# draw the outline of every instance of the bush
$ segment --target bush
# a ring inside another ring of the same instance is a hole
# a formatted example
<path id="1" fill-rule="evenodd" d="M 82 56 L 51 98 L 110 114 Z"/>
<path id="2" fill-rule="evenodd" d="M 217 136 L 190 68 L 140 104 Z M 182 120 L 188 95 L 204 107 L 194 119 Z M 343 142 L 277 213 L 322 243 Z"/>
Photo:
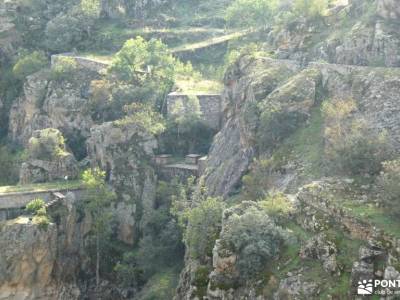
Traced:
<path id="1" fill-rule="evenodd" d="M 363 118 L 353 116 L 357 110 L 357 105 L 353 99 L 342 100 L 342 98 L 328 102 L 324 102 L 322 110 L 326 125 L 324 134 L 325 138 L 325 157 L 327 158 L 329 167 L 335 171 L 349 175 L 358 175 L 367 174 L 374 175 L 380 172 L 381 166 L 381 162 L 389 159 L 392 155 L 392 148 L 385 132 L 378 134 L 371 132 L 367 123 Z"/>
<path id="2" fill-rule="evenodd" d="M 74 77 L 74 75 L 77 71 L 78 69 L 78 65 L 74 58 L 70 57 L 58 57 L 56 62 L 55 63 L 52 67 L 51 72 L 51 79 L 58 81 L 69 80 L 71 81 Z"/>
<path id="3" fill-rule="evenodd" d="M 33 222 L 38 225 L 40 229 L 47 229 L 49 224 L 50 224 L 50 220 L 48 216 L 46 215 L 37 215 L 33 218 Z"/>
<path id="4" fill-rule="evenodd" d="M 250 207 L 244 211 L 241 215 L 234 213 L 229 217 L 224 226 L 224 230 L 221 237 L 223 244 L 228 246 L 234 253 L 238 255 L 237 267 L 242 277 L 248 279 L 254 278 L 267 267 L 268 263 L 278 255 L 286 239 L 285 235 L 281 229 L 277 227 L 268 215 L 266 211 L 255 207 Z"/>
<path id="5" fill-rule="evenodd" d="M 290 213 L 293 211 L 293 206 L 292 204 L 287 197 L 287 196 L 281 193 L 277 193 L 277 194 L 269 196 L 260 203 L 261 207 L 266 210 L 267 214 L 272 217 L 278 217 L 288 218 Z"/>
<path id="6" fill-rule="evenodd" d="M 44 212 L 45 210 L 45 201 L 42 199 L 36 198 L 38 199 L 31 200 L 26 206 L 26 210 L 31 213 L 36 214 L 40 211 L 42 213 L 44 208 Z"/>
<path id="7" fill-rule="evenodd" d="M 227 8 L 225 17 L 227 22 L 229 26 L 235 27 L 254 26 L 265 26 L 272 23 L 273 18 L 277 8 L 278 1 L 274 0 L 236 0 Z"/>
<path id="8" fill-rule="evenodd" d="M 385 204 L 389 211 L 397 216 L 400 216 L 400 160 L 394 160 L 392 161 L 387 161 L 383 163 L 383 170 L 380 175 L 378 179 L 379 184 L 383 188 L 382 193 L 383 199 Z"/>
<path id="9" fill-rule="evenodd" d="M 45 55 L 41 52 L 36 51 L 32 53 L 22 57 L 23 58 L 19 58 L 13 68 L 13 74 L 16 78 L 21 79 L 21 80 L 30 75 L 40 70 L 46 66 L 47 64 L 47 59 Z"/>
<path id="10" fill-rule="evenodd" d="M 50 220 L 47 214 L 46 208 L 45 205 L 45 201 L 42 199 L 37 198 L 29 202 L 26 206 L 26 210 L 34 215 L 33 220 L 34 223 L 38 225 L 40 229 L 47 229 L 48 225 L 50 224 Z"/>
<path id="11" fill-rule="evenodd" d="M 219 235 L 221 227 L 221 221 L 224 204 L 217 198 L 208 198 L 196 207 L 189 210 L 187 214 L 188 220 L 188 224 L 185 232 L 184 237 L 189 255 L 193 258 L 203 260 L 207 257 L 211 257 L 214 244 Z"/>

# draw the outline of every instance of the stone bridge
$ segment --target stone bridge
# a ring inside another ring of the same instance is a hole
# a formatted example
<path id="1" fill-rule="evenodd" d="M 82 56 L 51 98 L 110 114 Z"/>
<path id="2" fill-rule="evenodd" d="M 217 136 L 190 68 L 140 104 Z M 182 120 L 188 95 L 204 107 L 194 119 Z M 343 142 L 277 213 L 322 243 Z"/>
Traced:
<path id="1" fill-rule="evenodd" d="M 54 204 L 53 201 L 70 192 L 74 193 L 78 200 L 82 192 L 83 188 L 72 188 L 68 189 L 64 188 L 65 189 L 52 189 L 36 191 L 17 192 L 3 193 L 0 194 L 0 221 L 1 221 L 15 217 L 21 214 L 26 206 L 31 200 L 39 198 L 44 200 L 46 204 Z"/>

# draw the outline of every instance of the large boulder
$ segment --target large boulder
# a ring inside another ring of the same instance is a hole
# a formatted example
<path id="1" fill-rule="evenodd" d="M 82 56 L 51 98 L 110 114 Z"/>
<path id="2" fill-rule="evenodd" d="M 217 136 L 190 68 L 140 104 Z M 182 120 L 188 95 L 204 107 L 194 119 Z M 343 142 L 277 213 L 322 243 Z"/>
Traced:
<path id="1" fill-rule="evenodd" d="M 78 163 L 73 155 L 67 151 L 62 134 L 59 130 L 51 128 L 35 131 L 29 141 L 28 150 L 28 160 L 22 164 L 20 171 L 20 183 L 22 184 L 53 181 L 59 179 L 73 179 L 77 177 L 79 173 Z"/>

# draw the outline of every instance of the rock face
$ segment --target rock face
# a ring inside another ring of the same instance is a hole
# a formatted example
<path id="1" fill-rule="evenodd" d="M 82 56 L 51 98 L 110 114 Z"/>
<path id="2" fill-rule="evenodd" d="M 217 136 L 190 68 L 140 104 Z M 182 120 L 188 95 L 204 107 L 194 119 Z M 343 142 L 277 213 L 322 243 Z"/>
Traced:
<path id="1" fill-rule="evenodd" d="M 23 184 L 43 182 L 53 181 L 59 179 L 63 179 L 67 176 L 68 179 L 73 179 L 77 178 L 79 171 L 78 164 L 73 154 L 67 152 L 62 135 L 59 130 L 50 128 L 42 130 L 38 130 L 34 132 L 32 137 L 29 142 L 29 159 L 22 164 L 20 171 L 20 183 Z"/>
<path id="2" fill-rule="evenodd" d="M 1 271 L 0 280 L 0 298 L 5 299 L 29 299 L 52 298 L 54 290 L 52 290 L 53 282 L 51 275 L 53 271 L 56 257 L 57 241 L 57 230 L 55 225 L 51 224 L 46 231 L 42 231 L 36 226 L 30 223 L 28 218 L 20 218 L 6 223 L 0 230 L 1 234 L 0 245 L 1 249 L 0 264 Z"/>
<path id="3" fill-rule="evenodd" d="M 91 136 L 87 143 L 88 147 L 88 155 L 93 165 L 98 166 L 105 170 L 107 179 L 115 189 L 119 199 L 118 203 L 116 204 L 115 211 L 119 225 L 119 238 L 126 243 L 131 244 L 138 239 L 137 230 L 146 225 L 146 218 L 148 214 L 153 208 L 156 186 L 156 176 L 151 164 L 153 155 L 153 151 L 157 146 L 156 140 L 142 128 L 140 128 L 133 124 L 120 125 L 115 122 L 109 122 L 98 126 L 94 126 L 91 130 Z"/>
<path id="4" fill-rule="evenodd" d="M 223 96 L 223 103 L 224 119 L 222 128 L 215 138 L 209 153 L 205 175 L 205 183 L 209 193 L 213 195 L 221 195 L 225 197 L 232 191 L 239 181 L 251 162 L 256 152 L 255 145 L 258 124 L 257 105 L 262 100 L 291 75 L 300 67 L 295 63 L 274 61 L 269 59 L 264 59 L 256 60 L 249 57 L 244 57 L 228 70 L 225 79 L 226 89 Z"/>
<path id="5" fill-rule="evenodd" d="M 22 164 L 20 171 L 20 183 L 22 184 L 35 183 L 46 182 L 63 179 L 67 176 L 69 179 L 73 179 L 77 178 L 79 171 L 77 162 L 72 154 L 69 154 L 62 156 L 56 161 L 30 160 Z"/>
<path id="6" fill-rule="evenodd" d="M 29 139 L 34 131 L 46 128 L 58 128 L 69 141 L 77 140 L 88 137 L 90 132 L 90 128 L 94 123 L 89 114 L 85 113 L 90 82 L 92 78 L 96 77 L 96 74 L 89 72 L 77 72 L 74 82 L 58 82 L 55 80 L 49 80 L 49 75 L 47 69 L 34 74 L 28 77 L 24 85 L 22 97 L 18 98 L 12 107 L 10 113 L 9 136 L 12 141 L 26 145 Z"/>
<path id="7" fill-rule="evenodd" d="M 74 204 L 75 199 L 72 194 L 67 194 L 66 203 L 60 205 L 67 214 L 59 217 L 59 223 L 49 223 L 48 228 L 43 228 L 26 217 L 22 217 L 2 223 L 0 229 L 1 238 L 0 243 L 1 250 L 0 257 L 0 299 L 16 299 L 27 300 L 46 299 L 69 300 L 79 299 L 80 293 L 78 286 L 79 281 L 77 277 L 80 270 L 85 270 L 87 258 L 84 254 L 83 237 L 88 233 L 86 219 L 80 220 Z"/>
<path id="8" fill-rule="evenodd" d="M 279 58 L 288 58 L 303 61 L 311 61 L 324 60 L 330 63 L 377 66 L 400 67 L 400 52 L 399 48 L 400 40 L 397 21 L 399 20 L 399 7 L 397 1 L 393 0 L 377 0 L 376 4 L 363 1 L 353 1 L 349 6 L 344 8 L 340 14 L 358 21 L 353 21 L 346 25 L 345 30 L 339 34 L 336 33 L 343 29 L 343 25 L 336 27 L 339 22 L 335 19 L 331 20 L 329 26 L 310 24 L 305 20 L 297 20 L 293 22 L 287 27 L 277 32 L 271 33 L 268 39 L 275 47 Z M 370 15 L 377 5 L 376 15 Z M 323 37 L 318 37 L 315 41 L 316 35 L 323 33 Z"/>
<path id="9" fill-rule="evenodd" d="M 377 14 L 382 17 L 386 19 L 400 20 L 400 8 L 397 0 L 378 0 L 377 5 L 378 5 L 377 10 Z"/>
<path id="10" fill-rule="evenodd" d="M 305 280 L 303 274 L 299 272 L 295 274 L 292 274 L 280 282 L 278 290 L 274 295 L 274 300 L 287 299 L 305 299 L 302 297 L 314 297 L 317 295 L 318 285 L 314 282 L 310 282 Z"/>
<path id="11" fill-rule="evenodd" d="M 336 246 L 333 242 L 329 241 L 325 233 L 321 233 L 308 240 L 307 242 L 300 250 L 300 257 L 304 259 L 314 259 L 322 261 L 324 269 L 329 273 L 333 274 L 338 271 L 338 266 L 337 262 L 336 255 L 338 251 Z"/>
<path id="12" fill-rule="evenodd" d="M 13 18 L 11 17 L 16 8 L 14 2 L 10 1 L 1 1 L 0 4 L 0 63 L 10 55 L 13 54 L 19 41 L 19 35 L 13 23 Z"/>

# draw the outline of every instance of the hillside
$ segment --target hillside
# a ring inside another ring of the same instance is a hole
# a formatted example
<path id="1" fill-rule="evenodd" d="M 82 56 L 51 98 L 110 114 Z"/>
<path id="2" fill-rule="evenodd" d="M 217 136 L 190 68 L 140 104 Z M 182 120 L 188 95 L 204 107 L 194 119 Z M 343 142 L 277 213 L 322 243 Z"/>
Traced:
<path id="1" fill-rule="evenodd" d="M 78 300 L 91 299 L 173 300 L 391 299 L 400 294 L 400 187 L 400 6 L 396 0 L 223 0 L 219 1 L 171 0 L 67 0 L 0 0 L 0 299 L 31 300 Z"/>

